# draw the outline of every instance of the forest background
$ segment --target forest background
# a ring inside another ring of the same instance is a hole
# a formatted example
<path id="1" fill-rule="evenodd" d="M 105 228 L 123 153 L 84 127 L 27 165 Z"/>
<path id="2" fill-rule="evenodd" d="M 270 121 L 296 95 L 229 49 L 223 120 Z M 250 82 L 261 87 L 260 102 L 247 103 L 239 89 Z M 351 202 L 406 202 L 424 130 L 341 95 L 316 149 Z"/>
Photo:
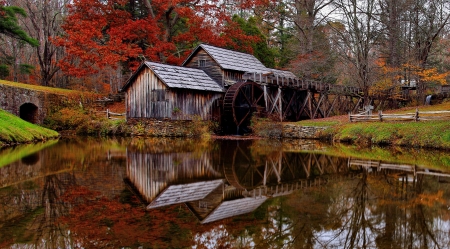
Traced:
<path id="1" fill-rule="evenodd" d="M 376 95 L 380 98 L 401 98 L 401 85 L 409 84 L 417 86 L 418 101 L 423 101 L 425 94 L 436 86 L 447 84 L 450 64 L 450 38 L 449 34 L 450 2 L 445 0 L 225 0 L 0 0 L 1 11 L 0 15 L 0 78 L 31 84 L 104 93 L 116 93 L 139 65 L 144 60 L 180 65 L 190 52 L 200 43 L 206 43 L 255 55 L 266 67 L 290 70 L 299 77 L 335 84 L 357 86 L 363 90 L 365 96 Z M 21 36 L 8 30 L 7 19 L 17 23 L 27 35 Z"/>

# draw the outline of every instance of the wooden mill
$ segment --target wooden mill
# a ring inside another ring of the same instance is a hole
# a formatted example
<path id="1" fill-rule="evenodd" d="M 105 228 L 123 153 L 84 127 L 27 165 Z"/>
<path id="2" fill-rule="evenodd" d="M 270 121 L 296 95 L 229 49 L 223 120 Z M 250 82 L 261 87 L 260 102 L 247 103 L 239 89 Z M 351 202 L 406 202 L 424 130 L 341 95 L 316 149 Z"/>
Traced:
<path id="1" fill-rule="evenodd" d="M 361 101 L 361 96 L 358 88 L 341 86 L 299 79 L 292 72 L 267 68 L 253 55 L 202 44 L 193 51 L 183 63 L 181 67 L 172 66 L 150 62 L 146 62 L 135 72 L 122 89 L 126 92 L 127 118 L 151 118 L 181 120 L 190 119 L 194 115 L 198 115 L 205 120 L 211 119 L 220 121 L 222 129 L 228 133 L 247 133 L 251 118 L 254 113 L 264 116 L 270 116 L 282 121 L 294 121 L 328 117 L 332 115 L 343 114 L 356 109 Z"/>

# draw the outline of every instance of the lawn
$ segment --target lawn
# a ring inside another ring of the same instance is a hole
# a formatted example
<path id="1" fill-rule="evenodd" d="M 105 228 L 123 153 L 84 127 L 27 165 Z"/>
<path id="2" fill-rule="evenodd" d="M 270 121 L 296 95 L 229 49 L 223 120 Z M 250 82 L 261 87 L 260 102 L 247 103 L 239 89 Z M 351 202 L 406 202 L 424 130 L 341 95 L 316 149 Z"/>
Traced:
<path id="1" fill-rule="evenodd" d="M 59 137 L 59 134 L 55 131 L 33 124 L 23 120 L 16 116 L 10 113 L 0 109 L 0 147 L 7 145 L 27 143 L 35 141 L 43 141 Z"/>

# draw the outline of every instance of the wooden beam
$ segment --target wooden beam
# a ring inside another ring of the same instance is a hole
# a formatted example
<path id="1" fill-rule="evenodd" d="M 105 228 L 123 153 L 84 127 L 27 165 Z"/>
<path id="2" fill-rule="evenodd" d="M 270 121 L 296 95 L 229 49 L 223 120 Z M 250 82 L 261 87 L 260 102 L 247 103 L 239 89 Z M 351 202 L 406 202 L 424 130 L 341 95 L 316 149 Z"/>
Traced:
<path id="1" fill-rule="evenodd" d="M 304 102 L 302 107 L 299 112 L 297 117 L 297 121 L 299 119 L 301 114 L 304 112 L 308 115 L 311 120 L 311 115 L 309 115 L 309 113 L 305 111 L 305 109 L 307 105 L 309 102 L 310 96 L 311 98 L 311 94 L 308 90 L 307 95 L 307 96 Z"/>

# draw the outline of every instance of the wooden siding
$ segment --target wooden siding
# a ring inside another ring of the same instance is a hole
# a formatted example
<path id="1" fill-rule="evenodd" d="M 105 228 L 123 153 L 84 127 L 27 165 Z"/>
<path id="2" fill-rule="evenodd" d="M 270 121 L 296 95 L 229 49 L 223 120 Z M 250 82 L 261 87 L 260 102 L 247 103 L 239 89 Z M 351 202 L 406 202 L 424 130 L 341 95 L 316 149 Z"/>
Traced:
<path id="1" fill-rule="evenodd" d="M 225 85 L 230 85 L 234 84 L 239 81 L 243 79 L 244 73 L 239 71 L 226 70 L 225 72 L 224 70 L 224 78 L 223 80 Z"/>
<path id="2" fill-rule="evenodd" d="M 144 68 L 140 74 L 135 78 L 135 82 L 128 87 L 126 92 L 127 118 L 154 118 L 158 119 L 169 118 L 173 120 L 187 120 L 192 119 L 193 115 L 198 115 L 204 120 L 211 119 L 215 101 L 221 98 L 223 94 L 215 92 L 198 91 L 183 89 L 170 89 L 148 68 Z"/>
<path id="3" fill-rule="evenodd" d="M 185 66 L 187 67 L 200 69 L 206 72 L 212 79 L 218 83 L 223 87 L 224 85 L 224 75 L 223 71 L 219 65 L 207 54 L 205 50 L 201 49 L 200 49 L 197 54 L 194 55 L 191 59 Z M 199 64 L 200 59 L 201 60 L 205 60 L 205 66 L 200 68 Z"/>

